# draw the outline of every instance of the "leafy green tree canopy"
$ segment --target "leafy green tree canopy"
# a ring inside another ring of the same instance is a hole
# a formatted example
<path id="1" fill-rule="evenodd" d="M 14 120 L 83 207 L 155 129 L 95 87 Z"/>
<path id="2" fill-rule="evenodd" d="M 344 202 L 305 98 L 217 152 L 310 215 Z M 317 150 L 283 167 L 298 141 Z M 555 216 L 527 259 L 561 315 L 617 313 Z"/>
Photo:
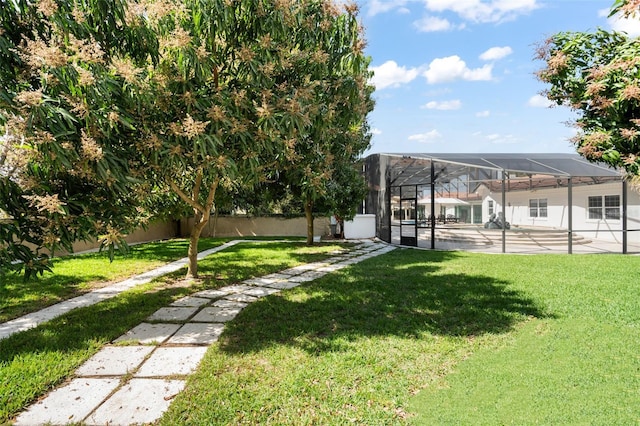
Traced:
<path id="1" fill-rule="evenodd" d="M 339 7 L 330 0 L 81 0 L 72 3 L 47 0 L 36 2 L 2 0 L 0 54 L 10 60 L 1 64 L 2 86 L 0 112 L 8 136 L 2 146 L 7 153 L 2 181 L 13 188 L 6 193 L 17 194 L 46 219 L 40 225 L 43 237 L 34 243 L 44 246 L 106 232 L 108 242 L 119 238 L 121 226 L 158 213 L 156 204 L 145 203 L 150 194 L 171 193 L 192 210 L 195 219 L 190 242 L 188 275 L 197 276 L 197 242 L 214 209 L 219 188 L 225 193 L 251 190 L 255 184 L 267 180 L 274 170 L 304 169 L 326 153 L 329 136 L 346 146 L 344 152 L 358 152 L 344 136 L 361 124 L 369 108 L 366 93 L 366 61 L 354 6 Z M 25 228 L 20 228 L 10 241 L 24 239 Z M 0 204 L 16 227 L 18 217 Z M 75 181 L 73 194 L 62 190 Z M 59 235 L 73 228 L 77 233 Z"/>
<path id="2" fill-rule="evenodd" d="M 640 39 L 629 37 L 625 34 L 600 29 L 593 33 L 565 32 L 553 35 L 539 50 L 538 57 L 546 62 L 546 67 L 538 73 L 539 79 L 551 86 L 546 93 L 548 99 L 559 105 L 569 106 L 580 115 L 575 122 L 578 132 L 573 140 L 579 154 L 592 161 L 602 162 L 625 171 L 629 178 L 637 179 L 640 174 Z M 629 0 L 616 0 L 611 9 L 611 15 L 619 13 L 629 17 L 637 17 L 640 2 Z"/>
<path id="3" fill-rule="evenodd" d="M 0 0 L 0 125 L 3 135 L 0 142 L 0 267 L 2 271 L 25 268 L 26 276 L 48 269 L 47 252 L 61 247 L 71 251 L 73 242 L 101 236 L 104 245 L 121 242 L 122 233 L 144 220 L 145 214 L 137 209 L 136 195 L 127 165 L 129 139 L 135 130 L 129 110 L 133 110 L 137 102 L 113 66 L 121 56 L 131 57 L 139 63 L 147 62 L 154 43 L 153 34 L 143 28 L 132 27 L 125 24 L 126 9 L 124 3 L 102 0 L 71 2 L 11 0 Z"/>

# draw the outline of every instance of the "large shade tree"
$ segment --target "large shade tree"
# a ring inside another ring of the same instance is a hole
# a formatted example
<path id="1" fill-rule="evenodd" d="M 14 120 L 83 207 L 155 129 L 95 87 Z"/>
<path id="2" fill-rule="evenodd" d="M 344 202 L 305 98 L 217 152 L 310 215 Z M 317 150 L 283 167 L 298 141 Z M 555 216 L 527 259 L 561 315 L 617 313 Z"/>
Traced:
<path id="1" fill-rule="evenodd" d="M 602 162 L 624 170 L 628 178 L 637 180 L 640 173 L 640 38 L 630 38 L 626 34 L 599 29 L 593 33 L 567 32 L 555 34 L 540 47 L 538 57 L 546 62 L 546 67 L 538 73 L 540 80 L 551 85 L 546 92 L 548 99 L 559 105 L 569 106 L 579 114 L 575 123 L 578 131 L 573 141 L 579 154 L 592 161 Z M 640 2 L 632 0 L 616 0 L 612 7 L 611 15 L 620 14 L 633 19 L 640 18 L 637 14 L 640 7 Z"/>
<path id="2" fill-rule="evenodd" d="M 138 102 L 112 67 L 117 58 L 126 56 L 139 63 L 148 63 L 154 36 L 144 28 L 134 28 L 125 24 L 126 9 L 122 3 L 103 0 L 76 3 L 47 1 L 0 0 L 0 127 L 3 135 L 0 139 L 0 272 L 24 268 L 27 276 L 48 269 L 47 253 L 61 247 L 71 251 L 73 241 L 100 237 L 108 247 L 121 240 L 121 233 L 139 224 L 145 215 L 138 207 L 137 196 L 128 173 L 127 159 L 131 137 L 135 132 L 129 111 L 134 111 Z"/>
<path id="3" fill-rule="evenodd" d="M 350 36 L 341 37 L 340 28 L 352 35 L 356 10 L 351 6 L 342 11 L 329 0 L 233 0 L 142 1 L 96 0 L 58 3 L 53 0 L 42 0 L 35 4 L 24 2 L 11 3 L 18 16 L 30 25 L 2 38 L 3 52 L 14 53 L 12 66 L 4 70 L 12 84 L 2 97 L 3 122 L 11 136 L 13 150 L 24 149 L 31 154 L 17 167 L 25 177 L 3 175 L 3 180 L 25 192 L 18 200 L 30 200 L 28 206 L 55 215 L 58 210 L 81 231 L 106 223 L 85 199 L 81 199 L 82 215 L 62 211 L 71 205 L 66 194 L 46 186 L 50 179 L 28 179 L 35 169 L 73 170 L 73 175 L 107 193 L 101 201 L 113 211 L 107 230 L 113 241 L 125 212 L 134 207 L 142 214 L 148 194 L 170 192 L 191 208 L 195 218 L 190 240 L 188 276 L 197 276 L 197 243 L 215 205 L 217 194 L 251 190 L 274 170 L 292 168 L 291 153 L 310 132 L 315 93 L 329 93 L 336 88 L 333 65 L 340 65 L 339 72 L 361 81 L 361 68 L 344 66 L 354 57 L 362 58 L 362 43 Z M 330 29 L 336 37 L 319 45 L 319 33 Z M 328 68 L 328 47 L 342 52 Z M 297 157 L 296 167 L 304 168 L 310 157 Z M 337 109 L 359 107 L 352 103 L 331 105 Z M 76 217 L 87 218 L 87 225 L 76 222 Z M 52 123 L 62 123 L 56 131 L 50 129 Z M 55 181 L 68 182 L 66 174 Z M 42 133 L 46 143 L 34 138 Z"/>

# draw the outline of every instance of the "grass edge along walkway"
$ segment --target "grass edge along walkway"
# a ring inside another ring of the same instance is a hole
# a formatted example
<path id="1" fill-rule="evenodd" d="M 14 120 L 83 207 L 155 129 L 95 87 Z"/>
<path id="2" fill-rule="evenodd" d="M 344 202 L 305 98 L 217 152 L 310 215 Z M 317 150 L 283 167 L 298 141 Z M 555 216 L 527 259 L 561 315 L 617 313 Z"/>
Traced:
<path id="1" fill-rule="evenodd" d="M 208 346 L 215 342 L 224 329 L 224 323 L 231 320 L 249 303 L 261 297 L 294 287 L 372 257 L 394 250 L 395 247 L 373 242 L 362 243 L 347 254 L 333 257 L 322 261 L 299 266 L 258 278 L 253 278 L 215 290 L 206 290 L 193 294 L 173 303 L 169 308 L 161 308 L 148 319 L 161 328 L 163 320 L 173 330 L 162 337 L 149 337 L 146 333 L 153 324 L 143 323 L 107 346 L 76 371 L 74 379 L 31 406 L 18 417 L 16 424 L 28 425 L 85 421 L 91 424 L 137 424 L 154 422 L 164 413 L 177 393 L 181 392 L 185 384 L 184 376 L 189 374 L 197 367 Z M 173 318 L 174 312 L 181 309 L 189 314 L 183 318 Z M 119 346 L 120 341 L 138 344 L 134 346 Z M 138 329 L 145 329 L 141 334 L 136 334 Z"/>
<path id="2" fill-rule="evenodd" d="M 158 277 L 177 271 L 188 263 L 189 258 L 185 257 L 159 267 L 134 276 L 107 287 L 101 288 L 61 302 L 35 312 L 27 314 L 0 324 L 0 341 L 16 333 L 28 330 L 53 319 L 65 313 L 77 308 L 89 306 L 114 297 L 123 292 L 134 287 L 147 283 Z M 251 242 L 255 240 L 232 240 L 221 245 L 203 251 L 198 254 L 198 260 L 242 242 Z"/>

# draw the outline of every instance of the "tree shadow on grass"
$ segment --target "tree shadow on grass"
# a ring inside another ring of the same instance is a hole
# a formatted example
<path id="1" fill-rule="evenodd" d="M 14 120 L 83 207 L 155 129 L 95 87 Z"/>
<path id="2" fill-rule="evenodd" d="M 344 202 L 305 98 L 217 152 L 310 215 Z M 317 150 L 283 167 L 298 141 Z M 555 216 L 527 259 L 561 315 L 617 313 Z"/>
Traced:
<path id="1" fill-rule="evenodd" d="M 120 336 L 143 321 L 160 307 L 165 306 L 174 298 L 188 293 L 190 289 L 180 288 L 171 288 L 162 290 L 147 292 L 128 292 L 109 300 L 88 307 L 76 309 L 30 330 L 15 334 L 0 341 L 0 424 L 4 424 L 20 410 L 43 393 L 69 376 L 78 367 L 104 344 Z"/>
<path id="2" fill-rule="evenodd" d="M 290 258 L 302 263 L 325 259 L 328 255 L 320 251 L 306 250 L 304 242 L 257 242 L 251 245 L 251 241 L 227 248 L 221 253 L 199 261 L 201 275 L 212 277 L 211 288 L 234 283 L 250 277 L 259 276 L 290 267 Z M 110 281 L 106 274 L 101 274 L 100 267 L 91 274 L 85 272 L 80 276 L 59 273 L 54 266 L 53 272 L 24 282 L 18 273 L 0 277 L 0 322 L 7 321 L 28 313 L 85 293 L 91 290 L 90 285 L 83 289 L 81 286 L 91 282 L 99 283 Z M 124 257 L 135 257 L 136 259 L 159 260 L 166 262 L 186 256 L 188 242 L 182 239 L 162 242 L 145 244 L 133 247 L 131 253 Z M 251 261 L 252 254 L 243 255 L 257 248 L 272 251 L 290 251 L 292 243 L 304 249 L 301 253 L 289 253 L 288 258 L 272 259 L 268 262 L 258 263 Z M 105 253 L 92 253 L 83 256 L 90 259 L 101 258 L 105 261 L 104 269 L 110 266 Z M 221 246 L 227 239 L 209 239 L 205 242 L 207 247 Z M 181 269 L 167 276 L 177 280 L 184 276 L 185 270 Z M 83 258 L 54 258 L 54 264 Z M 233 268 L 227 268 L 231 261 L 235 264 Z M 123 277 L 119 281 L 127 279 Z"/>
<path id="3" fill-rule="evenodd" d="M 41 325 L 34 329 L 16 334 L 0 341 L 0 362 L 9 361 L 20 354 L 47 351 L 70 351 L 88 348 L 96 342 L 107 342 L 118 337 L 141 322 L 159 308 L 167 305 L 178 296 L 209 288 L 214 289 L 241 281 L 248 278 L 274 272 L 289 267 L 290 263 L 286 257 L 263 265 L 257 265 L 250 259 L 243 259 L 241 251 L 252 248 L 250 246 L 240 247 L 234 246 L 221 256 L 213 257 L 208 261 L 201 261 L 202 265 L 200 271 L 203 275 L 212 274 L 199 284 L 192 283 L 190 288 L 175 287 L 146 292 L 126 292 L 116 297 L 85 308 L 76 309 Z M 303 262 L 327 258 L 326 254 L 305 254 L 291 253 L 287 256 Z M 285 243 L 265 243 L 265 250 L 288 250 Z M 178 280 L 185 274 L 183 269 L 167 275 L 167 281 Z M 62 284 L 69 284 L 74 277 L 60 276 Z M 217 279 L 214 274 L 221 271 L 225 274 L 225 279 Z"/>
<path id="4" fill-rule="evenodd" d="M 12 335 L 0 341 L 0 362 L 9 362 L 23 354 L 34 354 L 54 351 L 59 352 L 69 352 L 88 349 L 94 346 L 106 343 L 120 336 L 133 327 L 139 324 L 159 308 L 168 305 L 175 298 L 189 293 L 191 289 L 175 287 L 151 292 L 127 292 L 113 298 L 88 307 L 78 308 L 44 323 L 32 329 Z"/>
<path id="5" fill-rule="evenodd" d="M 248 240 L 247 242 L 232 246 L 214 256 L 207 257 L 199 261 L 199 274 L 206 276 L 214 277 L 214 282 L 208 287 L 213 288 L 223 285 L 233 284 L 249 278 L 257 277 L 287 269 L 293 266 L 306 263 L 322 261 L 336 255 L 327 252 L 326 247 L 316 246 L 307 247 L 304 241 L 287 242 L 279 241 L 259 241 Z M 262 250 L 266 253 L 274 253 L 266 259 L 255 254 L 255 250 Z M 341 244 L 336 246 L 352 246 L 352 244 Z M 172 276 L 176 277 L 185 273 L 181 272 Z M 292 247 L 296 247 L 298 251 L 292 251 Z"/>
<path id="6" fill-rule="evenodd" d="M 345 343 L 362 337 L 379 336 L 395 336 L 418 337 L 424 334 L 464 337 L 507 332 L 527 317 L 543 317 L 547 316 L 529 297 L 510 288 L 509 283 L 491 277 L 460 273 L 456 274 L 439 274 L 439 263 L 457 255 L 452 252 L 435 252 L 428 255 L 428 262 L 404 263 L 394 262 L 389 266 L 375 258 L 357 265 L 350 269 L 326 276 L 302 288 L 294 290 L 285 297 L 272 297 L 258 301 L 248 307 L 232 322 L 227 325 L 221 341 L 221 349 L 230 352 L 258 351 L 275 343 L 296 346 L 313 353 L 317 352 L 341 350 Z M 386 256 L 397 256 L 403 253 L 392 253 Z"/>

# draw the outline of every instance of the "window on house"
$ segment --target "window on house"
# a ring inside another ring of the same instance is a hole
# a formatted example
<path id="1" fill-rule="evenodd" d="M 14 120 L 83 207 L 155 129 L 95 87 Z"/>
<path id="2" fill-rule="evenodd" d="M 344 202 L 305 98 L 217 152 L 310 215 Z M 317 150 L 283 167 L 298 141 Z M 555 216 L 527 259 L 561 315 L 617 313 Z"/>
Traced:
<path id="1" fill-rule="evenodd" d="M 620 218 L 620 195 L 610 195 L 604 197 L 604 201 L 605 211 L 604 211 L 606 219 L 619 220 Z"/>
<path id="2" fill-rule="evenodd" d="M 589 196 L 588 199 L 588 219 L 603 219 L 602 210 L 602 201 L 603 201 L 601 196 Z"/>
<path id="3" fill-rule="evenodd" d="M 620 220 L 620 195 L 608 195 L 606 196 L 592 196 L 588 197 L 588 219 L 603 219 Z"/>
<path id="4" fill-rule="evenodd" d="M 494 204 L 493 200 L 488 200 L 488 210 L 489 216 L 493 215 L 494 211 Z"/>
<path id="5" fill-rule="evenodd" d="M 547 218 L 547 199 L 529 199 L 529 209 L 530 217 L 534 218 L 539 217 Z"/>

